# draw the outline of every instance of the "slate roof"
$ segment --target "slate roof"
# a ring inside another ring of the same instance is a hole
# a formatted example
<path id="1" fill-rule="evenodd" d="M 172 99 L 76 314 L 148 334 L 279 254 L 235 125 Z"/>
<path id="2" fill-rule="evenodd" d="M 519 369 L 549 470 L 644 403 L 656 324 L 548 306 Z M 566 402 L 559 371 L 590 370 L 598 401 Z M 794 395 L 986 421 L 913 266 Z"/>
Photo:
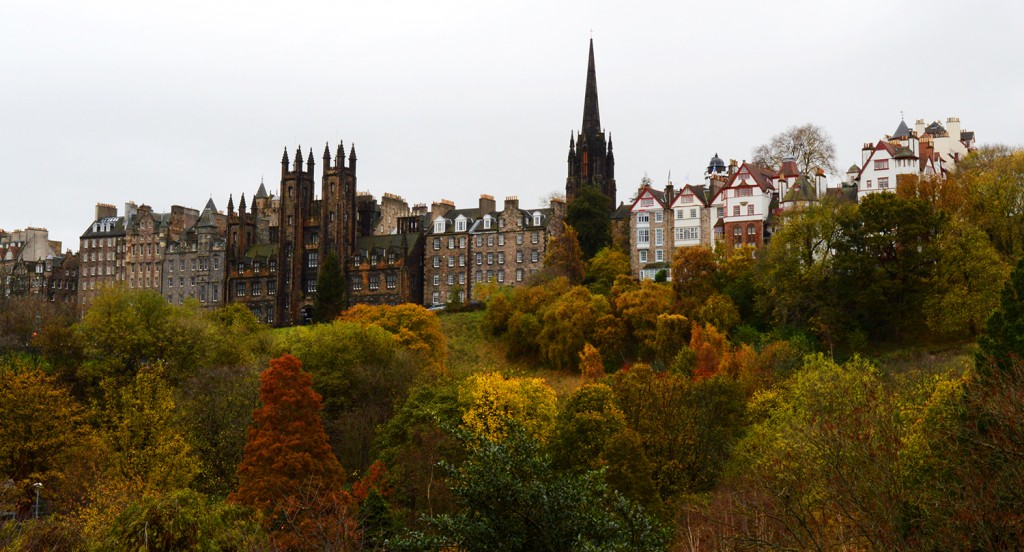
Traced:
<path id="1" fill-rule="evenodd" d="M 381 254 L 391 251 L 396 251 L 405 256 L 411 255 L 422 236 L 420 233 L 410 233 L 408 234 L 394 234 L 371 236 L 365 236 L 357 238 L 356 243 L 356 249 L 359 255 L 366 256 L 374 252 Z"/>
<path id="2" fill-rule="evenodd" d="M 910 129 L 907 125 L 904 120 L 901 119 L 901 121 L 896 130 L 893 134 L 891 138 L 908 138 L 910 135 Z"/>
<path id="3" fill-rule="evenodd" d="M 814 202 L 818 201 L 817 193 L 815 185 L 805 176 L 800 176 L 788 191 L 781 202 Z"/>

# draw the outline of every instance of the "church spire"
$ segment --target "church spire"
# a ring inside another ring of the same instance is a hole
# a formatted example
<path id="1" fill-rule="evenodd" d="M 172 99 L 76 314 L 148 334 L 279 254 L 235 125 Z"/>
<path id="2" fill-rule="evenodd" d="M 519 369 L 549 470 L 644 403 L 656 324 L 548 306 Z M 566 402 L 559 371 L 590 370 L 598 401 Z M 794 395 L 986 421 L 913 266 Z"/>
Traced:
<path id="1" fill-rule="evenodd" d="M 588 139 L 596 135 L 601 132 L 600 116 L 599 111 L 594 52 L 593 41 L 591 37 L 590 41 L 588 67 L 582 128 L 582 134 Z"/>

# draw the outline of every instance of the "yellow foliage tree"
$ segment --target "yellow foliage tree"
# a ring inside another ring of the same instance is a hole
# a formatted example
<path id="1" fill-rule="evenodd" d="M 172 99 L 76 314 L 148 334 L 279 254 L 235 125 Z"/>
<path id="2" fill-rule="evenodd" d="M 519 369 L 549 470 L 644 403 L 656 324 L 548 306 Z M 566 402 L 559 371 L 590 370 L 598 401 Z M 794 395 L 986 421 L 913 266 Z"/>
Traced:
<path id="1" fill-rule="evenodd" d="M 500 441 L 507 435 L 509 424 L 515 423 L 521 426 L 528 434 L 545 443 L 552 432 L 557 411 L 555 391 L 540 378 L 506 378 L 498 372 L 471 375 L 463 384 L 459 392 L 459 397 L 464 409 L 462 420 L 465 427 L 474 434 L 492 441 Z"/>
<path id="2" fill-rule="evenodd" d="M 586 381 L 593 382 L 605 376 L 603 360 L 599 349 L 595 347 L 588 342 L 584 344 L 584 348 L 580 355 L 580 371 Z"/>
<path id="3" fill-rule="evenodd" d="M 444 372 L 447 358 L 447 340 L 436 315 L 420 305 L 408 304 L 393 306 L 383 305 L 379 306 L 357 305 L 342 313 L 338 319 L 342 321 L 376 325 L 395 335 L 401 344 L 415 354 L 419 355 L 439 372 Z"/>

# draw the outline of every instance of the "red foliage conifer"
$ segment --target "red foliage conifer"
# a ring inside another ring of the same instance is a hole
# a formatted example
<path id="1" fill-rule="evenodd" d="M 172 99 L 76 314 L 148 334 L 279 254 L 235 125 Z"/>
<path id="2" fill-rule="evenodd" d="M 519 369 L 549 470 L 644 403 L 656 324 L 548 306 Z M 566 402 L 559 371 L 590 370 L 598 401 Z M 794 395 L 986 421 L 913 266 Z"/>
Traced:
<path id="1" fill-rule="evenodd" d="M 299 359 L 287 354 L 270 362 L 270 367 L 261 374 L 260 407 L 255 410 L 242 460 L 238 468 L 239 487 L 228 500 L 255 508 L 264 514 L 264 523 L 279 547 L 290 550 L 351 548 L 355 536 L 355 522 L 351 514 L 351 498 L 343 489 L 344 473 L 329 444 L 320 415 L 322 397 L 312 390 L 312 375 L 302 370 Z"/>

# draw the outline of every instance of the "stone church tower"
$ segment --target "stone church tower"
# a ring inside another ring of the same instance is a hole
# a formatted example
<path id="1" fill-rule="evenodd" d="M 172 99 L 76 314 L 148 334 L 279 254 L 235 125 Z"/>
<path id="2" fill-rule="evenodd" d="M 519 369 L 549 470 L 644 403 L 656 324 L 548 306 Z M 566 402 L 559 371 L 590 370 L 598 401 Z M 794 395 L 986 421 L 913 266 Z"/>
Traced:
<path id="1" fill-rule="evenodd" d="M 582 128 L 575 140 L 571 136 L 568 158 L 568 175 L 566 183 L 566 200 L 571 201 L 584 186 L 594 186 L 610 199 L 610 206 L 613 210 L 617 202 L 614 172 L 614 158 L 610 134 L 607 139 L 600 122 L 593 43 L 591 38 L 590 44 Z"/>

